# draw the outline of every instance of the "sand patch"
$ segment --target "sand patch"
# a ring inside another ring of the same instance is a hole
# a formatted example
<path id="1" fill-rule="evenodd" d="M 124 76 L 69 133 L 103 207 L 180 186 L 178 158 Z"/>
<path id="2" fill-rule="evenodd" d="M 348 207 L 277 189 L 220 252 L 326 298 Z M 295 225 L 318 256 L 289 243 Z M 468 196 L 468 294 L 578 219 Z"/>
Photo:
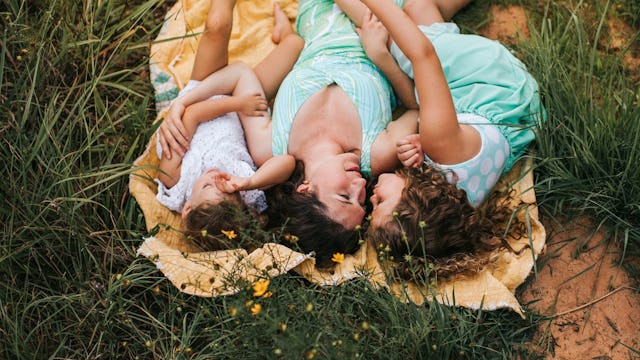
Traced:
<path id="1" fill-rule="evenodd" d="M 491 9 L 489 16 L 490 22 L 480 30 L 480 34 L 488 38 L 500 41 L 504 43 L 514 44 L 520 40 L 527 39 L 530 35 L 527 24 L 527 18 L 525 10 L 518 6 L 510 6 L 505 8 L 494 5 Z"/>
<path id="2" fill-rule="evenodd" d="M 620 265 L 621 250 L 618 245 L 606 237 L 606 232 L 602 230 L 594 232 L 593 228 L 587 221 L 579 220 L 564 226 L 553 224 L 544 224 L 550 233 L 545 254 L 539 258 L 537 277 L 527 284 L 521 297 L 522 304 L 530 303 L 528 309 L 552 317 L 549 321 L 543 322 L 536 337 L 536 341 L 543 344 L 547 351 L 547 357 L 554 359 L 639 359 L 640 353 L 635 352 L 640 348 L 640 296 L 637 292 L 637 286 Z"/>
<path id="3" fill-rule="evenodd" d="M 635 36 L 634 30 L 627 24 L 617 19 L 612 19 L 607 22 L 609 33 L 608 41 L 609 41 L 608 47 L 616 53 L 620 53 L 624 51 L 622 58 L 622 62 L 629 70 L 631 81 L 640 82 L 640 44 L 634 36 Z"/>

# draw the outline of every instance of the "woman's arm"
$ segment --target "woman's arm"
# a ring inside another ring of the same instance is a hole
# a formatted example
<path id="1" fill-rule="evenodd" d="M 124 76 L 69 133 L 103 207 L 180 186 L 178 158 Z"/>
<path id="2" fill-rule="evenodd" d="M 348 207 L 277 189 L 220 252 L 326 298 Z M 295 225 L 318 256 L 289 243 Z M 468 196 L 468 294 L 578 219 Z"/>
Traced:
<path id="1" fill-rule="evenodd" d="M 167 188 L 171 188 L 178 182 L 180 178 L 182 158 L 185 155 L 178 152 L 175 147 L 172 147 L 168 150 L 172 156 L 166 156 L 167 151 L 163 143 L 163 156 L 161 157 L 159 165 L 160 171 L 158 178 Z M 182 117 L 182 122 L 186 133 L 190 139 L 194 134 L 199 123 L 191 115 L 191 108 L 186 108 Z"/>
<path id="2" fill-rule="evenodd" d="M 384 131 L 375 140 L 371 149 L 371 168 L 374 175 L 378 175 L 385 172 L 393 172 L 399 166 L 402 159 L 398 156 L 397 149 L 397 143 L 409 135 L 417 133 L 418 110 L 407 110 L 397 119 L 389 123 Z"/>
<path id="3" fill-rule="evenodd" d="M 445 164 L 456 163 L 466 160 L 475 155 L 479 146 L 479 134 L 469 127 L 462 128 L 458 123 L 457 117 L 450 90 L 434 47 L 430 40 L 424 35 L 405 13 L 390 0 L 361 0 L 383 23 L 399 47 L 412 63 L 414 74 L 414 80 L 420 103 L 420 122 L 419 126 L 420 140 L 423 150 L 432 160 Z"/>
<path id="4" fill-rule="evenodd" d="M 278 45 L 251 73 L 246 75 L 234 91 L 234 95 L 252 94 L 257 92 L 264 93 L 266 98 L 270 99 L 275 96 L 280 85 L 283 80 L 293 67 L 304 45 L 304 41 L 295 34 L 286 20 L 286 34 L 280 33 L 282 37 Z M 256 165 L 262 166 L 273 156 L 271 144 L 272 137 L 271 124 L 271 118 L 267 113 L 260 116 L 253 116 L 241 113 L 240 118 L 245 132 L 245 136 L 250 153 Z"/>

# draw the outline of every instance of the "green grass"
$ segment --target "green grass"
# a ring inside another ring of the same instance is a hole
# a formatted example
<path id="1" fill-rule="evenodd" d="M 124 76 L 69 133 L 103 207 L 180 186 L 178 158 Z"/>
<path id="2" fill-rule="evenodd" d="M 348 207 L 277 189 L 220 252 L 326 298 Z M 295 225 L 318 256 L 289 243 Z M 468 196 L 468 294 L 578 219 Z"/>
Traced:
<path id="1" fill-rule="evenodd" d="M 570 16 L 585 10 L 579 6 L 572 8 L 550 3 L 544 22 L 533 30 L 531 40 L 522 45 L 523 58 L 539 80 L 550 116 L 542 127 L 537 140 L 537 156 L 540 160 L 536 188 L 541 204 L 554 213 L 583 213 L 592 217 L 597 222 L 604 222 L 617 234 L 627 252 L 637 254 L 640 249 L 640 180 L 640 169 L 637 165 L 640 160 L 640 93 L 637 83 L 629 82 L 627 71 L 620 61 L 621 54 L 609 52 L 606 22 L 612 10 L 612 5 L 597 7 L 595 15 L 595 23 L 585 25 L 583 16 Z M 635 32 L 636 44 L 640 33 Z"/>
<path id="2" fill-rule="evenodd" d="M 146 232 L 141 212 L 126 190 L 132 160 L 141 154 L 153 130 L 153 91 L 148 78 L 148 45 L 158 31 L 167 3 L 161 0 L 107 1 L 37 1 L 3 0 L 0 9 L 0 171 L 5 177 L 0 187 L 2 236 L 0 249 L 0 357 L 11 359 L 58 358 L 271 358 L 280 353 L 283 358 L 492 358 L 536 357 L 533 347 L 527 345 L 542 318 L 530 313 L 525 321 L 509 311 L 479 312 L 430 303 L 418 308 L 358 280 L 327 289 L 312 285 L 292 274 L 273 279 L 271 298 L 255 300 L 248 289 L 229 297 L 207 299 L 188 296 L 173 288 L 149 260 L 134 255 Z M 638 37 L 638 7 L 625 1 L 594 9 L 594 15 L 582 17 L 580 8 L 565 8 L 550 1 L 548 8 L 533 6 L 532 39 L 515 47 L 541 84 L 550 118 L 541 130 L 537 148 L 537 190 L 542 208 L 552 214 L 584 213 L 613 229 L 629 254 L 640 252 L 640 190 L 638 85 L 627 81 L 629 73 L 620 64 L 619 55 L 607 48 L 605 20 L 614 12 L 634 26 Z M 489 3 L 478 1 L 464 15 L 464 28 L 477 29 L 482 23 Z M 254 317 L 247 308 L 247 300 L 261 303 L 262 311 Z"/>

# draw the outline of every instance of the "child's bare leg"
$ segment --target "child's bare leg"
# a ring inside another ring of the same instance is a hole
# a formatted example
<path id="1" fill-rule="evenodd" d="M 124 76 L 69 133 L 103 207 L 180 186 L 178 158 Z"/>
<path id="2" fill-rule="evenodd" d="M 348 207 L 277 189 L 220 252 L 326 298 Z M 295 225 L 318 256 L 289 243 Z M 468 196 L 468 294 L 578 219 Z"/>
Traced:
<path id="1" fill-rule="evenodd" d="M 337 4 L 340 8 L 349 18 L 354 24 L 358 27 L 362 26 L 362 21 L 364 16 L 368 9 L 360 0 L 335 0 L 335 4 Z"/>
<path id="2" fill-rule="evenodd" d="M 460 10 L 473 0 L 407 0 L 404 5 L 403 9 L 415 24 L 427 26 L 437 22 L 443 22 L 448 21 Z"/>
<path id="3" fill-rule="evenodd" d="M 207 17 L 205 25 L 205 30 L 200 39 L 191 76 L 192 80 L 202 80 L 210 74 L 227 65 L 228 61 L 228 48 L 233 19 L 233 9 L 235 5 L 235 0 L 211 0 L 210 8 Z"/>
<path id="4" fill-rule="evenodd" d="M 273 99 L 282 81 L 291 70 L 304 46 L 304 42 L 294 31 L 287 17 L 277 3 L 274 3 L 274 18 L 275 24 L 272 39 L 278 46 L 273 50 L 258 64 L 254 68 L 255 73 L 262 85 L 265 95 L 268 100 Z"/>
<path id="5" fill-rule="evenodd" d="M 412 20 L 417 25 L 430 25 L 439 22 L 444 22 L 445 20 L 437 4 L 437 0 L 407 0 L 403 6 L 403 10 Z"/>
<path id="6" fill-rule="evenodd" d="M 278 3 L 274 1 L 273 5 L 274 19 L 274 29 L 272 35 L 272 40 L 275 44 L 279 44 L 283 38 L 284 38 L 288 35 L 295 33 L 291 25 L 287 16 L 281 8 Z"/>
<path id="7" fill-rule="evenodd" d="M 455 14 L 466 6 L 474 0 L 435 0 L 436 3 L 445 21 L 450 21 Z"/>

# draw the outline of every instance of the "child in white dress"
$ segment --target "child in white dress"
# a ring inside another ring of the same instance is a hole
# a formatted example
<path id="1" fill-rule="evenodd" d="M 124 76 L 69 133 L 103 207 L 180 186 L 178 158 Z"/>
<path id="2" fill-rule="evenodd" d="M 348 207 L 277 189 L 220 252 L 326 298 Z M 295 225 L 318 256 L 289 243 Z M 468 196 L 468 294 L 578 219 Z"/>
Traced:
<path id="1" fill-rule="evenodd" d="M 190 239 L 204 250 L 217 250 L 236 246 L 228 242 L 251 218 L 263 212 L 267 206 L 263 189 L 285 181 L 293 171 L 295 164 L 294 158 L 289 155 L 277 156 L 267 160 L 257 170 L 248 148 L 248 143 L 256 124 L 270 124 L 267 101 L 259 79 L 247 64 L 237 63 L 225 66 L 227 58 L 226 48 L 212 53 L 219 41 L 220 37 L 228 39 L 231 31 L 231 25 L 218 20 L 223 6 L 231 13 L 235 2 L 227 0 L 212 0 L 211 8 L 217 11 L 209 13 L 205 33 L 200 43 L 191 80 L 171 105 L 159 130 L 157 151 L 160 158 L 157 199 L 170 209 L 181 213 L 185 230 Z M 280 59 L 275 65 L 278 73 L 287 73 L 303 45 L 302 40 L 291 31 L 286 31 L 290 26 L 281 9 L 276 4 L 276 28 L 273 39 L 280 44 L 267 58 Z M 176 137 L 176 130 L 187 143 L 186 152 L 171 143 Z"/>

